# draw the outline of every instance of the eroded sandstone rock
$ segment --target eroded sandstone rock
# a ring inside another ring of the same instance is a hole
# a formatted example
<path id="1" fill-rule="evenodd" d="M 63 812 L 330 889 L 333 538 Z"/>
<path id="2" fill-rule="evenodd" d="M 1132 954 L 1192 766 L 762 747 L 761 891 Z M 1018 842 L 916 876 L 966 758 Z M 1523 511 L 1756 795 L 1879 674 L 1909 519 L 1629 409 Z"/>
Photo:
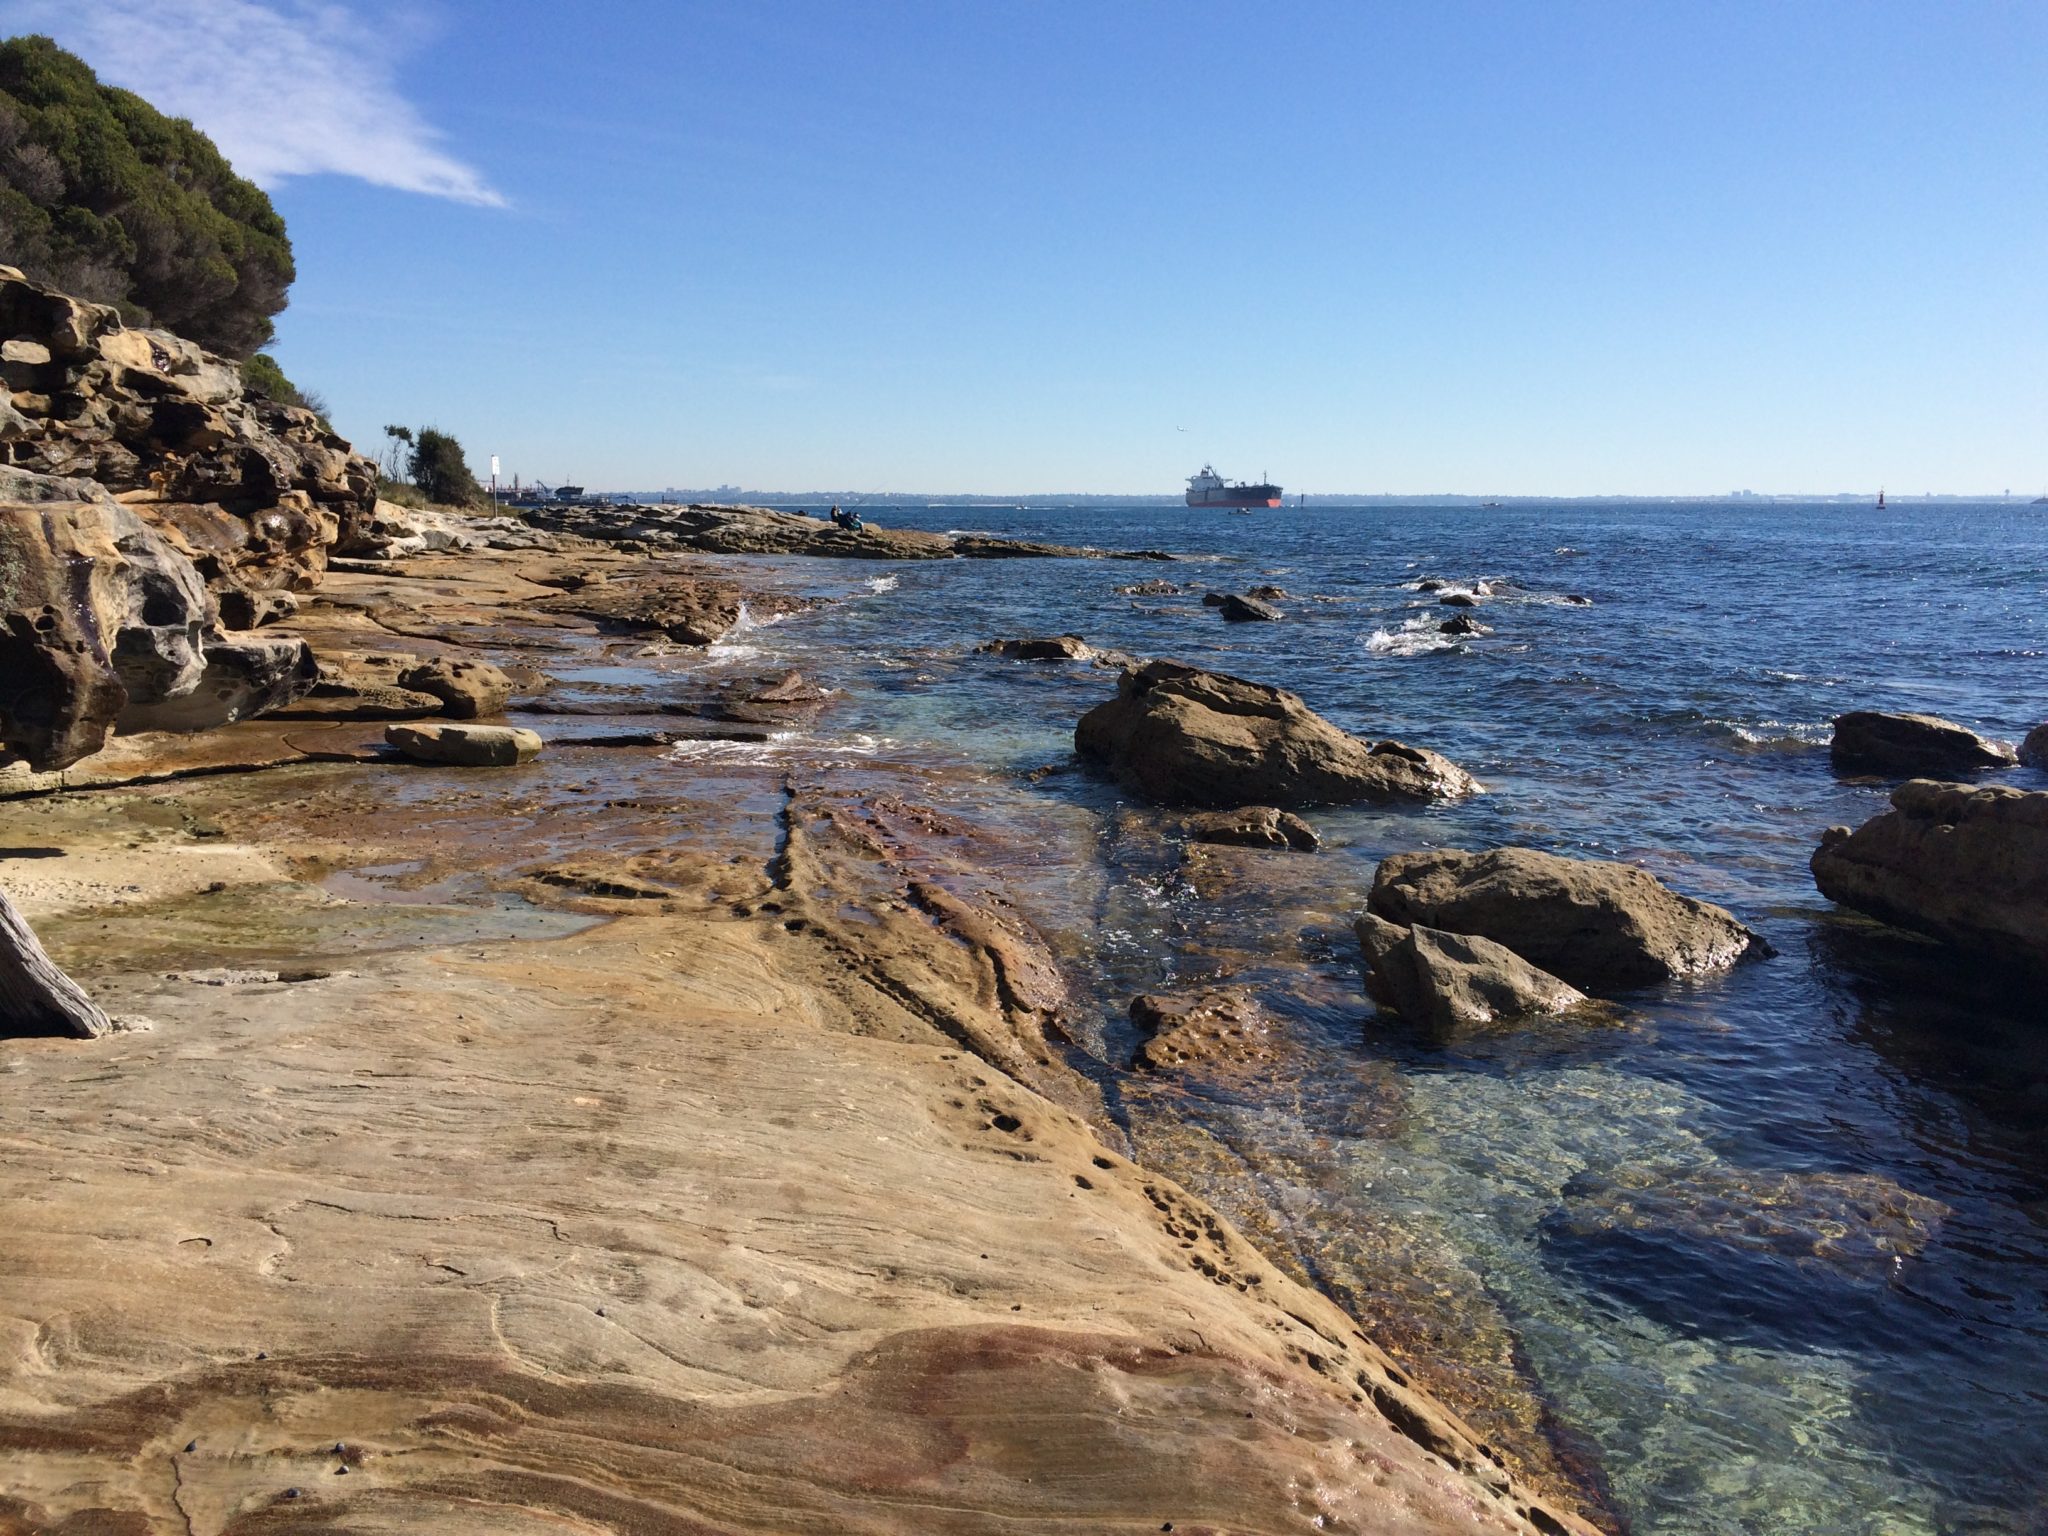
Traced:
<path id="1" fill-rule="evenodd" d="M 1207 1066 L 1238 1067 L 1266 1056 L 1269 1024 L 1253 996 L 1243 989 L 1225 987 L 1186 993 L 1140 995 L 1131 1002 L 1129 1013 L 1132 1022 L 1148 1035 L 1137 1051 L 1138 1065 L 1160 1071 Z"/>
<path id="2" fill-rule="evenodd" d="M 0 442 L 0 463 L 49 475 L 90 478 L 117 495 L 134 497 L 141 515 L 193 561 L 210 583 L 229 579 L 253 590 L 304 587 L 318 578 L 328 548 L 342 532 L 369 515 L 375 499 L 376 467 L 309 412 L 245 394 L 237 365 L 166 331 L 126 328 L 112 308 L 78 300 L 0 270 L 0 342 L 12 344 L 17 359 L 46 353 L 49 361 L 9 363 L 10 427 Z"/>
<path id="3" fill-rule="evenodd" d="M 1526 848 L 1506 847 L 1475 853 L 1447 850 L 1400 853 L 1381 862 L 1368 901 L 1369 913 L 1402 926 L 1418 925 L 1488 938 L 1574 986 L 1593 991 L 1644 986 L 1723 968 L 1745 955 L 1769 953 L 1762 940 L 1722 908 L 1674 892 L 1647 872 L 1626 864 L 1563 857 Z"/>
<path id="4" fill-rule="evenodd" d="M 1893 773 L 1942 776 L 2008 768 L 2020 760 L 2011 745 L 1985 738 L 1953 722 L 1925 714 L 1854 711 L 1835 718 L 1830 758 L 1837 768 L 1852 772 Z"/>
<path id="5" fill-rule="evenodd" d="M 1290 692 L 1169 661 L 1153 661 L 1122 673 L 1116 697 L 1089 711 L 1076 726 L 1076 746 L 1081 755 L 1106 767 L 1120 782 L 1160 803 L 1220 807 L 1263 804 L 1285 807 L 1375 800 L 1456 798 L 1480 788 L 1461 768 L 1436 753 L 1388 740 L 1373 745 L 1330 724 Z"/>
<path id="6" fill-rule="evenodd" d="M 1891 795 L 1892 808 L 1856 829 L 1830 828 L 1810 863 L 1817 887 L 1828 899 L 1883 920 L 2001 960 L 2048 970 L 2048 793 L 1997 786 L 1974 787 L 1916 779 L 1902 785 Z"/>
<path id="7" fill-rule="evenodd" d="M 1441 1034 L 1532 1017 L 1595 1009 L 1590 999 L 1569 984 L 1532 965 L 1505 946 L 1477 935 L 1451 933 L 1419 925 L 1404 927 L 1368 913 L 1359 918 L 1354 927 L 1367 963 L 1366 991 L 1373 1000 L 1422 1029 Z"/>

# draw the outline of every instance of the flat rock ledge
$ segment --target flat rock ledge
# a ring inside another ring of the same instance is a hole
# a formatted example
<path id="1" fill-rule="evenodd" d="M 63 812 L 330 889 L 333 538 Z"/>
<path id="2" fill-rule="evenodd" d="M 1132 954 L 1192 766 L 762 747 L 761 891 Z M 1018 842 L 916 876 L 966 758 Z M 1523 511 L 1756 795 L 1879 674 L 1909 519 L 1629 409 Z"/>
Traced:
<path id="1" fill-rule="evenodd" d="M 1890 809 L 1855 829 L 1830 827 L 1810 863 L 1817 887 L 1828 899 L 1880 920 L 2007 963 L 2048 972 L 2048 793 L 2000 786 L 1975 787 L 1915 779 L 1894 790 Z"/>
<path id="2" fill-rule="evenodd" d="M 1254 804 L 1285 808 L 1373 801 L 1450 799 L 1477 792 L 1480 786 L 1463 769 L 1437 753 L 1393 741 L 1370 743 L 1337 728 L 1288 691 L 1170 661 L 1155 660 L 1121 674 L 1116 696 L 1091 710 L 1077 724 L 1075 743 L 1080 756 L 1103 767 L 1126 787 L 1160 804 L 1227 808 Z"/>
<path id="3" fill-rule="evenodd" d="M 1367 903 L 1370 914 L 1402 926 L 1417 925 L 1489 939 L 1573 986 L 1591 992 L 1642 987 L 1725 968 L 1746 955 L 1768 955 L 1768 945 L 1724 909 L 1674 892 L 1647 872 L 1626 864 L 1569 858 L 1526 848 L 1510 847 L 1475 853 L 1446 850 L 1400 853 L 1381 862 Z"/>
<path id="4" fill-rule="evenodd" d="M 2012 745 L 1983 737 L 1955 722 L 1924 714 L 1854 711 L 1835 718 L 1830 758 L 1837 769 L 1853 773 L 1946 775 L 1993 771 L 2013 767 L 2021 760 Z"/>

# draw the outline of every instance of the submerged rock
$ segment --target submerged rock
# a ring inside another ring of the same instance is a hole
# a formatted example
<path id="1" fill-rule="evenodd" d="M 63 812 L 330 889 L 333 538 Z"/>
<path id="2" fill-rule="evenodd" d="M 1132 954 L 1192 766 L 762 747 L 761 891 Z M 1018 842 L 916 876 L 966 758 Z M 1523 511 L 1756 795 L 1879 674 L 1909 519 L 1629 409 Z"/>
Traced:
<path id="1" fill-rule="evenodd" d="M 462 766 L 509 766 L 530 761 L 542 751 L 543 741 L 537 733 L 523 728 L 494 726 L 418 724 L 389 726 L 385 732 L 386 742 L 405 756 L 421 762 Z"/>
<path id="2" fill-rule="evenodd" d="M 1266 602 L 1250 597 L 1226 594 L 1223 602 L 1218 605 L 1221 617 L 1228 622 L 1275 621 L 1282 619 L 1284 614 Z"/>
<path id="3" fill-rule="evenodd" d="M 1227 807 L 1256 804 L 1290 807 L 1374 800 L 1435 800 L 1475 793 L 1479 787 L 1461 768 L 1436 753 L 1392 741 L 1370 744 L 1331 725 L 1290 692 L 1169 661 L 1153 661 L 1122 673 L 1116 697 L 1087 712 L 1076 728 L 1076 748 L 1082 756 L 1105 767 L 1124 785 L 1162 804 Z"/>
<path id="4" fill-rule="evenodd" d="M 1915 779 L 1894 790 L 1889 809 L 1853 832 L 1843 827 L 1829 828 L 1810 863 L 1817 887 L 1828 899 L 1876 918 L 2000 960 L 2048 970 L 2048 793 L 1997 786 L 1975 787 Z"/>
<path id="5" fill-rule="evenodd" d="M 1250 598 L 1266 602 L 1274 602 L 1288 600 L 1290 595 L 1284 588 L 1271 584 L 1263 584 L 1249 588 L 1247 594 Z"/>
<path id="6" fill-rule="evenodd" d="M 1134 999 L 1129 1010 L 1131 1021 L 1149 1036 L 1137 1051 L 1138 1065 L 1156 1070 L 1172 1070 L 1209 1065 L 1238 1066 L 1267 1054 L 1268 1022 L 1252 995 L 1240 988 L 1216 988 L 1188 994 L 1145 994 Z"/>
<path id="7" fill-rule="evenodd" d="M 1420 925 L 1404 927 L 1368 913 L 1354 924 L 1368 967 L 1366 990 L 1371 999 L 1422 1029 L 1448 1035 L 1465 1028 L 1595 1007 L 1581 991 L 1527 962 L 1505 946 L 1481 936 L 1446 932 Z"/>
<path id="8" fill-rule="evenodd" d="M 1193 842 L 1263 848 L 1289 848 L 1301 851 L 1312 851 L 1319 847 L 1319 837 L 1307 823 L 1292 813 L 1269 806 L 1249 806 L 1231 810 L 1202 813 L 1190 818 L 1186 825 L 1187 836 Z"/>
<path id="9" fill-rule="evenodd" d="M 1577 987 L 1593 991 L 1644 986 L 1727 967 L 1747 953 L 1769 953 L 1761 939 L 1722 908 L 1675 893 L 1646 871 L 1620 863 L 1569 858 L 1510 846 L 1482 852 L 1424 851 L 1395 855 L 1381 862 L 1368 901 L 1368 911 L 1395 924 L 1430 927 L 1488 938 Z"/>
<path id="10" fill-rule="evenodd" d="M 1463 608 L 1473 608 L 1479 605 L 1480 599 L 1472 594 L 1457 592 L 1448 592 L 1439 596 L 1438 603 L 1442 605 Z"/>
<path id="11" fill-rule="evenodd" d="M 1830 756 L 1835 766 L 1846 771 L 1935 776 L 2008 768 L 2020 760 L 2010 744 L 1989 740 L 1953 722 L 1925 714 L 1854 711 L 1836 718 Z"/>
<path id="12" fill-rule="evenodd" d="M 1114 590 L 1118 595 L 1131 596 L 1151 596 L 1160 597 L 1177 595 L 1180 589 L 1177 583 L 1161 579 L 1152 579 L 1142 582 L 1118 586 Z"/>
<path id="13" fill-rule="evenodd" d="M 1604 1175 L 1580 1173 L 1565 1187 L 1563 1204 L 1548 1231 L 1580 1237 L 1619 1234 L 1758 1253 L 1845 1269 L 1887 1270 L 1893 1258 L 1918 1256 L 1951 1212 L 1946 1204 L 1910 1191 L 1881 1175 L 1832 1172 L 1777 1172 L 1726 1167 L 1672 1168 L 1625 1166 Z"/>

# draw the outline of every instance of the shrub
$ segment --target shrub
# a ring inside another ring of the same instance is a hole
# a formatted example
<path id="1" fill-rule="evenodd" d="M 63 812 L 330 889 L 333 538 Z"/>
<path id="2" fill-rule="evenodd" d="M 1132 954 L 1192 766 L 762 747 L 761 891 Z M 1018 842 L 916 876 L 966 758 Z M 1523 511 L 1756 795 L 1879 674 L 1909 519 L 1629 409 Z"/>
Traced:
<path id="1" fill-rule="evenodd" d="M 234 358 L 251 358 L 271 337 L 295 271 L 284 223 L 261 190 L 236 175 L 209 139 L 185 120 L 166 118 L 134 93 L 102 85 L 84 62 L 43 36 L 0 40 L 0 260 L 79 297 L 116 305 L 130 324 L 161 326 Z"/>
<path id="2" fill-rule="evenodd" d="M 409 468 L 412 483 L 432 502 L 459 507 L 476 505 L 484 501 L 484 492 L 469 467 L 460 444 L 453 436 L 430 427 L 419 429 L 410 455 Z"/>

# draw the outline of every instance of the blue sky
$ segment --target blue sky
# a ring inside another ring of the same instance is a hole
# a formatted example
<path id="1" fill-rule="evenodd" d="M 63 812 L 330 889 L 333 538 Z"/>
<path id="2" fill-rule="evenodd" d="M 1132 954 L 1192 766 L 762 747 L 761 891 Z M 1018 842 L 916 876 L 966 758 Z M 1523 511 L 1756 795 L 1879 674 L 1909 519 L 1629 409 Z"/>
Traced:
<path id="1" fill-rule="evenodd" d="M 53 32 L 112 79 L 193 118 L 269 188 L 292 231 L 300 272 L 276 351 L 292 376 L 327 395 L 341 429 L 369 447 L 386 421 L 438 424 L 529 477 L 620 487 L 1169 492 L 1205 458 L 1231 476 L 1270 474 L 1294 491 L 1557 493 L 2048 489 L 2048 4 L 1718 3 L 889 3 L 296 4 L 291 0 L 0 0 L 0 25 Z"/>

